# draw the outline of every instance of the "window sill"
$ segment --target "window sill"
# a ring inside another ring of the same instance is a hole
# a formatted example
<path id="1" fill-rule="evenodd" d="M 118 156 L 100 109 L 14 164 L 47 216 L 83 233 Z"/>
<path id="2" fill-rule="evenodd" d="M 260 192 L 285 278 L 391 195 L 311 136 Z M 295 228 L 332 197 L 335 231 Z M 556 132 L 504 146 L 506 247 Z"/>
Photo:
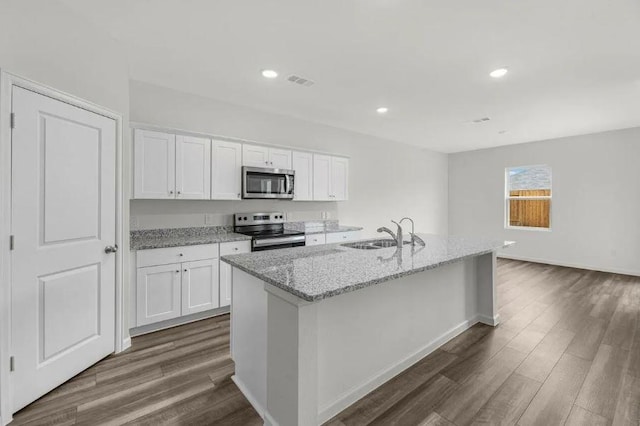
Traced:
<path id="1" fill-rule="evenodd" d="M 507 230 L 522 230 L 538 232 L 550 232 L 553 230 L 550 228 L 533 227 L 519 226 L 505 226 L 506 231 Z"/>

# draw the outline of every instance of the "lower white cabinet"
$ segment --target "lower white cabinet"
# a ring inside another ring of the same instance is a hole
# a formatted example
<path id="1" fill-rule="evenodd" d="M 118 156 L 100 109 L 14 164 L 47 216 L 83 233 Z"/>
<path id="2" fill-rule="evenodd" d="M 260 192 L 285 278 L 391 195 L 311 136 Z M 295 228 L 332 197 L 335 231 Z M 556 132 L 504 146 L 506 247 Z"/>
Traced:
<path id="1" fill-rule="evenodd" d="M 220 261 L 220 307 L 231 305 L 232 289 L 232 267 L 227 263 Z M 240 241 L 238 242 L 220 243 L 220 254 L 221 256 L 234 254 L 247 253 L 251 252 L 251 246 L 250 241 Z"/>
<path id="2" fill-rule="evenodd" d="M 186 315 L 212 309 L 219 307 L 219 280 L 218 276 L 219 264 L 219 259 L 207 259 L 198 261 L 188 262 L 181 264 L 182 270 L 182 304 L 181 315 Z"/>
<path id="3" fill-rule="evenodd" d="M 179 317 L 181 314 L 181 264 L 170 264 L 166 265 L 138 268 L 137 275 L 136 314 L 138 326 Z"/>
<path id="4" fill-rule="evenodd" d="M 307 246 L 321 245 L 326 244 L 326 237 L 324 233 L 320 234 L 312 234 L 306 235 L 306 239 L 305 244 Z"/>
<path id="5" fill-rule="evenodd" d="M 344 232 L 326 233 L 326 242 L 327 244 L 343 242 L 347 242 L 354 241 L 360 239 L 360 231 L 348 231 Z"/>

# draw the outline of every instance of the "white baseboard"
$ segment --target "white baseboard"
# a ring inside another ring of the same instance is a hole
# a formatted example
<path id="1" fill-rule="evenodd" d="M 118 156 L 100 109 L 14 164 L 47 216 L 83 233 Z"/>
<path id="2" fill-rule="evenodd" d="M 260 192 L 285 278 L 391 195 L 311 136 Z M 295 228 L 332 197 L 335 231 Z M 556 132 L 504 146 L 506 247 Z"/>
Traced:
<path id="1" fill-rule="evenodd" d="M 234 373 L 231 378 L 259 415 L 265 420 L 265 424 L 267 424 L 265 415 L 267 414 L 265 408 L 261 405 L 240 379 Z M 277 423 L 273 422 L 272 425 L 277 425 Z"/>
<path id="2" fill-rule="evenodd" d="M 328 405 L 319 409 L 318 420 L 318 424 L 322 424 L 389 380 L 414 364 L 437 349 L 445 343 L 468 329 L 480 321 L 479 316 L 476 316 L 459 324 L 427 344 L 411 355 L 388 368 L 379 372 L 373 378 L 366 382 L 355 386 L 345 392 Z"/>
<path id="3" fill-rule="evenodd" d="M 488 316 L 479 314 L 478 313 L 477 318 L 478 322 L 495 327 L 499 324 L 500 317 L 499 314 L 493 317 Z"/>
<path id="4" fill-rule="evenodd" d="M 132 337 L 125 338 L 122 342 L 121 352 L 126 350 L 130 348 L 132 343 L 131 338 Z"/>
<path id="5" fill-rule="evenodd" d="M 268 412 L 265 412 L 264 415 L 263 420 L 264 418 L 264 426 L 279 426 L 279 425 L 272 417 Z"/>
<path id="6" fill-rule="evenodd" d="M 538 263 L 581 269 L 626 275 L 636 276 L 640 276 L 640 270 L 636 271 L 616 268 L 606 268 L 581 264 L 575 264 L 564 262 L 559 262 L 553 260 L 506 254 L 498 254 L 498 258 L 531 262 Z"/>

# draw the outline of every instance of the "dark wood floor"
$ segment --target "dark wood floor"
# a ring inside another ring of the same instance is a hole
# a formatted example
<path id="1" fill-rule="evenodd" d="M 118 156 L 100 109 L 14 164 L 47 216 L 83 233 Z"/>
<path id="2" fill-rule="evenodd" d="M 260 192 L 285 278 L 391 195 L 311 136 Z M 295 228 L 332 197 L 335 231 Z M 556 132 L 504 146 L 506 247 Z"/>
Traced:
<path id="1" fill-rule="evenodd" d="M 475 326 L 365 397 L 327 423 L 332 426 L 367 425 L 462 425 L 476 424 L 531 425 L 640 425 L 640 278 L 500 259 L 498 298 L 502 324 L 496 328 L 480 325 Z M 230 379 L 234 367 L 229 355 L 229 317 L 224 316 L 135 338 L 131 350 L 106 359 L 16 414 L 14 424 L 66 425 L 71 424 L 144 424 L 243 425 L 262 424 L 261 420 Z"/>

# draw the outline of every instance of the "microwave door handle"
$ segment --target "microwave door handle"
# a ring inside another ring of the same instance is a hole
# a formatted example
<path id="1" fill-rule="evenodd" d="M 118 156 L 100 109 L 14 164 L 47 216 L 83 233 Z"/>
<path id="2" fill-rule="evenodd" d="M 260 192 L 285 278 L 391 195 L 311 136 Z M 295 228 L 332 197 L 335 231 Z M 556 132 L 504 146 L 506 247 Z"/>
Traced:
<path id="1" fill-rule="evenodd" d="M 288 194 L 293 194 L 293 187 L 292 176 L 288 174 L 285 175 L 286 188 L 285 193 Z"/>

